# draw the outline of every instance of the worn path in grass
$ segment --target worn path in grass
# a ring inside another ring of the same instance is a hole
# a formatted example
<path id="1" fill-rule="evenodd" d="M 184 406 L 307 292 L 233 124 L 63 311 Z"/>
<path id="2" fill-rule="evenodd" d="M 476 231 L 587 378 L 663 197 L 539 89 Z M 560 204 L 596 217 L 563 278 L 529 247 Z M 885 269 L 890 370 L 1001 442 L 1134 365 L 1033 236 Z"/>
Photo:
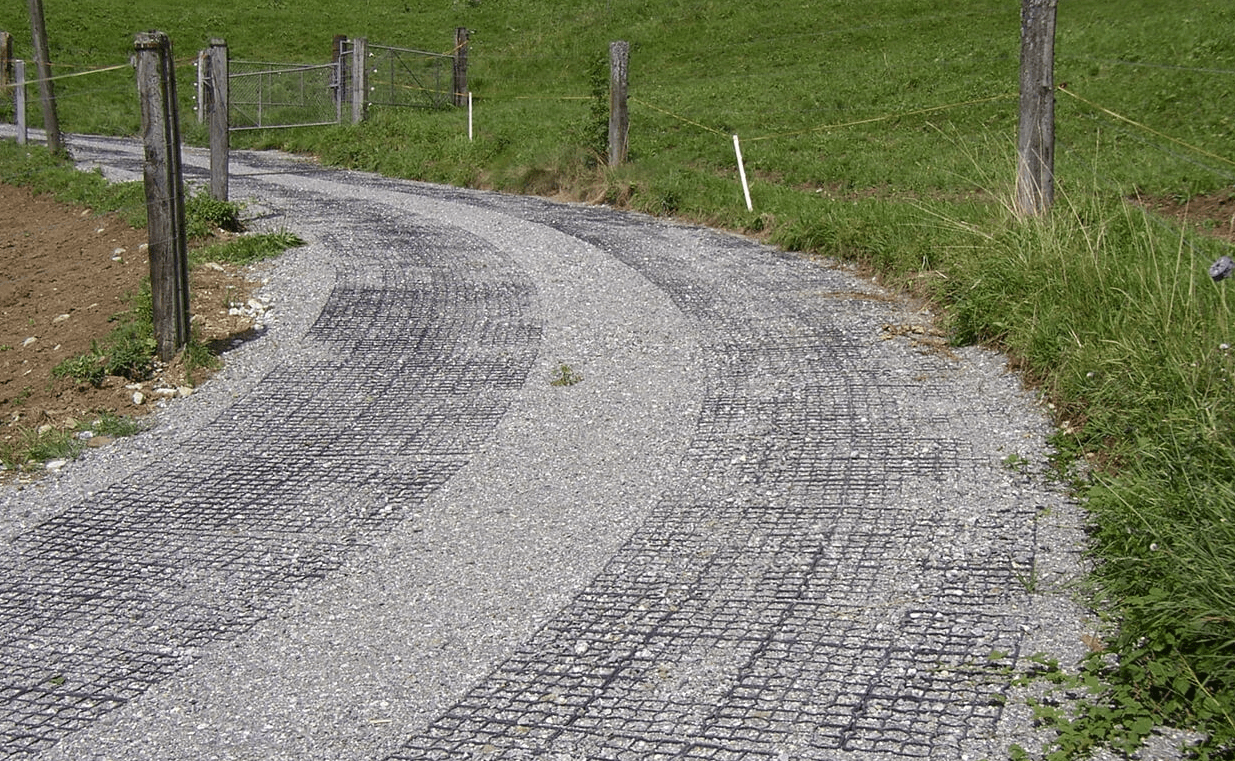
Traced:
<path id="1" fill-rule="evenodd" d="M 290 228 L 310 242 L 262 272 L 272 313 L 264 334 L 229 353 L 226 368 L 196 395 L 168 406 L 148 433 L 90 453 L 39 485 L 0 495 L 0 759 L 414 759 L 545 755 L 552 758 L 997 758 L 1027 736 L 1027 713 L 1009 683 L 1035 652 L 1075 658 L 1086 626 L 1067 595 L 1081 539 L 1075 508 L 1037 477 L 1049 423 L 999 357 L 977 350 L 949 351 L 932 337 L 928 317 L 846 271 L 722 233 L 601 209 L 389 180 L 275 155 L 238 153 L 233 158 L 232 198 L 247 201 L 258 226 Z M 140 149 L 128 140 L 74 139 L 74 155 L 119 177 L 136 177 Z M 207 157 L 189 151 L 185 164 L 199 177 Z"/>

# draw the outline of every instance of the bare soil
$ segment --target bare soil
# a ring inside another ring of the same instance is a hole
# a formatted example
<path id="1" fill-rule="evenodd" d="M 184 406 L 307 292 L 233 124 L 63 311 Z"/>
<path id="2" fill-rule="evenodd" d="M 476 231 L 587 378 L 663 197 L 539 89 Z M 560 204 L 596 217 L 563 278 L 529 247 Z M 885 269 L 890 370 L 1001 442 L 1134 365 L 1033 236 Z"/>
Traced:
<path id="1" fill-rule="evenodd" d="M 127 311 L 149 272 L 146 231 L 132 228 L 115 215 L 97 215 L 88 209 L 61 204 L 47 196 L 35 196 L 29 190 L 0 183 L 0 448 L 44 426 L 68 430 L 104 411 L 131 418 L 149 413 L 160 396 L 155 389 L 187 387 L 204 381 L 209 371 L 199 370 L 189 379 L 179 359 L 156 369 L 155 377 L 134 388 L 134 381 L 108 376 L 99 387 L 53 376 L 52 370 L 63 361 L 89 352 L 94 341 L 102 342 L 116 326 L 115 317 Z M 228 314 L 228 302 L 244 302 L 251 285 L 244 268 L 212 265 L 196 267 L 191 274 L 190 293 L 194 331 L 199 340 L 218 346 L 253 329 L 251 319 Z M 140 391 L 144 399 L 136 404 L 134 393 Z"/>
<path id="2" fill-rule="evenodd" d="M 1171 198 L 1143 198 L 1137 199 L 1142 205 L 1164 216 L 1175 219 L 1188 228 L 1213 237 L 1219 238 L 1231 243 L 1235 243 L 1235 189 L 1229 191 L 1207 196 L 1199 196 L 1183 201 Z"/>

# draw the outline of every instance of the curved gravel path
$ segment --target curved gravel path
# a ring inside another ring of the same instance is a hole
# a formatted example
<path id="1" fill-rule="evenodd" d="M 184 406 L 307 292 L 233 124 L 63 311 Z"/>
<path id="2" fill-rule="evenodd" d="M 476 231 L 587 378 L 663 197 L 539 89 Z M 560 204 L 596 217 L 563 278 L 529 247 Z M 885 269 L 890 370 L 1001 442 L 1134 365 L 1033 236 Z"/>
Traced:
<path id="1" fill-rule="evenodd" d="M 918 342 L 929 318 L 846 271 L 726 234 L 602 209 L 382 179 L 270 154 L 234 153 L 232 190 L 268 228 L 289 227 L 310 242 L 264 272 L 270 311 L 262 336 L 228 353 L 226 369 L 197 394 L 168 406 L 150 432 L 87 455 L 37 487 L 0 491 L 0 759 L 421 759 L 484 757 L 578 759 L 969 759 L 1006 757 L 1009 742 L 1033 742 L 1010 676 L 1038 651 L 1075 658 L 1085 622 L 1067 594 L 1082 540 L 1077 509 L 1039 478 L 1004 461 L 1040 463 L 1049 424 L 998 357 L 976 349 L 947 351 Z M 140 149 L 130 141 L 75 138 L 73 154 L 119 178 L 136 176 Z M 200 177 L 208 158 L 190 150 L 184 163 Z"/>

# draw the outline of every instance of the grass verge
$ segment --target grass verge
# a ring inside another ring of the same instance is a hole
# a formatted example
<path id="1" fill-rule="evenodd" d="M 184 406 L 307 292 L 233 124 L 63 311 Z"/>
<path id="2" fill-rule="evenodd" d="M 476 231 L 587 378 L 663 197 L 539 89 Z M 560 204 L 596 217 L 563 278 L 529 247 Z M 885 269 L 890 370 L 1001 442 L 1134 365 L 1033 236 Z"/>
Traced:
<path id="1" fill-rule="evenodd" d="M 4 181 L 49 194 L 64 203 L 87 206 L 99 213 L 115 212 L 132 225 L 145 226 L 145 201 L 141 183 L 108 183 L 99 172 L 83 172 L 39 147 L 27 148 L 0 141 L 0 175 Z M 109 334 L 94 341 L 89 352 L 65 359 L 52 370 L 52 376 L 98 387 L 108 375 L 144 382 L 154 375 L 157 344 L 154 338 L 152 298 L 148 278 L 137 292 L 129 295 L 129 309 L 112 317 L 115 326 Z M 276 257 L 289 248 L 304 244 L 302 240 L 287 231 L 265 234 L 243 234 L 240 205 L 215 201 L 201 191 L 186 199 L 186 232 L 194 241 L 190 256 L 190 268 L 208 262 L 243 266 Z M 75 457 L 86 447 L 85 441 L 97 434 L 109 438 L 135 433 L 141 426 L 110 414 L 99 414 L 87 426 L 64 430 L 48 426 L 18 428 L 16 437 L 0 451 L 0 461 L 7 470 L 27 470 L 47 462 Z M 203 369 L 217 369 L 220 362 L 209 346 L 192 337 L 181 354 L 189 382 Z M 205 246 L 203 241 L 222 235 L 223 241 Z"/>

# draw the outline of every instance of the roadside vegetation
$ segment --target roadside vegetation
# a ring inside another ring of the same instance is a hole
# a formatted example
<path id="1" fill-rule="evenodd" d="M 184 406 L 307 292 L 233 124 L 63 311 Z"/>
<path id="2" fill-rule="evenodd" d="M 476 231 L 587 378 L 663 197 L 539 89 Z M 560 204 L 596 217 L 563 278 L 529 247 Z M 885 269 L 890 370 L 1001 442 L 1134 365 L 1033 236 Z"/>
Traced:
<path id="1" fill-rule="evenodd" d="M 1060 730 L 1052 757 L 1081 757 L 1095 745 L 1132 749 L 1154 725 L 1190 726 L 1208 737 L 1195 751 L 1203 758 L 1235 754 L 1235 352 L 1226 282 L 1213 282 L 1206 271 L 1235 237 L 1235 8 L 1226 0 L 1182 4 L 1077 0 L 1060 5 L 1056 49 L 1059 202 L 1044 219 L 1019 219 L 1012 211 L 1019 32 L 1018 3 L 982 0 L 959 5 L 936 0 L 800 3 L 768 9 L 730 0 L 608 0 L 604 3 L 460 0 L 431 3 L 217 2 L 175 10 L 161 3 L 82 0 L 47 7 L 54 57 L 69 69 L 107 66 L 128 58 L 134 30 L 161 28 L 185 58 L 213 37 L 227 38 L 234 59 L 324 62 L 334 34 L 365 36 L 383 44 L 448 51 L 457 25 L 471 28 L 469 84 L 475 99 L 475 140 L 468 141 L 465 112 L 376 110 L 361 125 L 237 134 L 234 146 L 275 147 L 315 154 L 327 163 L 412 178 L 602 203 L 734 229 L 791 249 L 855 262 L 888 283 L 932 300 L 955 344 L 982 343 L 1005 351 L 1058 412 L 1055 472 L 1067 480 L 1092 514 L 1093 585 L 1083 593 L 1111 619 L 1106 643 L 1078 670 L 1070 664 L 1042 666 L 1037 675 L 1084 699 L 1077 705 L 1040 704 L 1041 719 Z M 130 71 L 62 81 L 65 130 L 133 134 L 138 128 Z M 632 43 L 630 161 L 610 169 L 605 156 L 607 45 L 618 38 Z M 731 135 L 741 135 L 755 210 L 743 205 Z M 0 12 L 0 29 L 25 30 L 25 17 L 14 6 Z M 188 115 L 193 69 L 185 67 L 180 92 Z M 205 138 L 186 116 L 188 139 Z"/>
<path id="2" fill-rule="evenodd" d="M 63 158 L 54 157 L 41 147 L 21 148 L 9 141 L 0 143 L 0 179 L 9 184 L 26 186 L 40 194 L 49 194 L 63 203 L 87 208 L 98 214 L 114 213 L 130 225 L 141 228 L 146 224 L 144 191 L 140 182 L 108 183 L 100 173 L 79 171 Z M 89 351 L 63 360 L 51 370 L 52 377 L 99 388 L 108 375 L 132 381 L 147 381 L 155 374 L 156 342 L 154 338 L 151 293 L 148 277 L 127 299 L 127 308 L 111 317 L 113 329 L 93 342 Z M 215 201 L 203 192 L 191 194 L 186 203 L 186 231 L 193 243 L 190 253 L 190 268 L 209 263 L 243 266 L 271 258 L 303 242 L 287 231 L 230 237 L 244 230 L 239 204 Z M 82 451 L 88 439 L 98 435 L 111 439 L 140 431 L 141 422 L 108 412 L 85 416 L 68 428 L 39 423 L 22 427 L 0 442 L 0 470 L 14 472 L 74 457 Z M 194 335 L 180 356 L 188 380 L 220 363 L 212 348 Z"/>

